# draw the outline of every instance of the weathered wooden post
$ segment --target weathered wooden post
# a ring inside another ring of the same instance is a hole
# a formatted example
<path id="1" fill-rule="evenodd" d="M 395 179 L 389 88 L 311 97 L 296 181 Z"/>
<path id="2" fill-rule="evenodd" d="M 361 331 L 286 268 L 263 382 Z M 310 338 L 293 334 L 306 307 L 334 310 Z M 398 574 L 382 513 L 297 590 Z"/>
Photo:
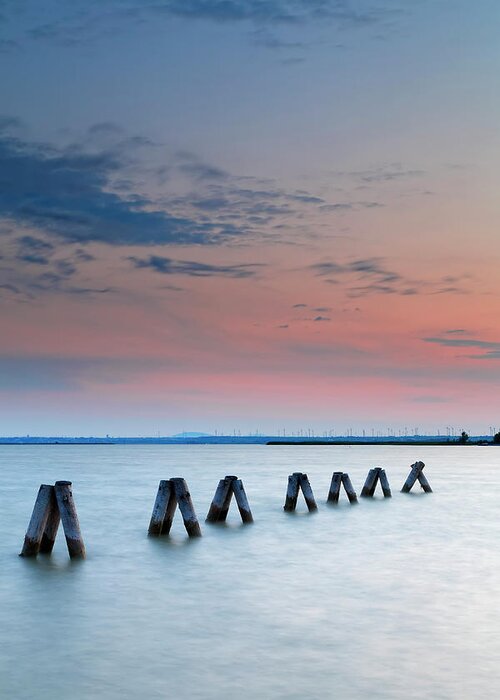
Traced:
<path id="1" fill-rule="evenodd" d="M 416 481 L 420 473 L 424 467 L 424 462 L 418 461 L 411 465 L 410 472 L 401 490 L 404 493 L 408 493 L 411 489 Z"/>
<path id="2" fill-rule="evenodd" d="M 408 493 L 411 489 L 417 480 L 418 480 L 422 487 L 424 492 L 428 493 L 433 492 L 428 481 L 424 475 L 423 472 L 425 465 L 422 461 L 418 461 L 411 465 L 411 469 L 406 481 L 401 490 L 404 493 Z"/>
<path id="3" fill-rule="evenodd" d="M 158 490 L 148 530 L 148 534 L 154 536 L 162 534 L 162 530 L 167 511 L 168 505 L 174 492 L 171 488 L 171 484 L 169 480 L 160 480 Z M 176 503 L 175 498 L 174 499 L 174 511 Z M 168 535 L 168 531 L 164 533 Z"/>
<path id="4" fill-rule="evenodd" d="M 374 468 L 369 470 L 365 483 L 361 492 L 361 497 L 371 497 L 373 496 L 378 478 L 378 469 Z"/>
<path id="5" fill-rule="evenodd" d="M 386 473 L 384 469 L 380 469 L 379 474 L 380 485 L 381 485 L 384 497 L 388 498 L 392 497 L 391 489 L 390 488 L 388 479 Z"/>
<path id="6" fill-rule="evenodd" d="M 170 485 L 170 495 L 168 500 L 167 507 L 160 533 L 160 535 L 168 535 L 170 532 L 174 517 L 177 506 L 177 502 L 174 488 Z"/>
<path id="7" fill-rule="evenodd" d="M 54 487 L 60 516 L 64 531 L 69 554 L 71 558 L 84 558 L 86 554 L 85 548 L 79 525 L 78 517 L 72 494 L 71 482 L 67 481 L 57 481 Z"/>
<path id="8" fill-rule="evenodd" d="M 343 485 L 349 500 L 351 504 L 357 502 L 357 497 L 348 474 L 341 472 L 334 472 L 332 478 L 329 492 L 327 500 L 329 503 L 338 504 L 341 485 Z"/>
<path id="9" fill-rule="evenodd" d="M 357 503 L 357 496 L 350 479 L 348 473 L 342 473 L 342 483 L 347 494 L 350 504 Z"/>
<path id="10" fill-rule="evenodd" d="M 343 472 L 333 472 L 329 493 L 328 496 L 327 501 L 331 503 L 337 504 L 339 500 L 340 490 L 341 485 Z"/>
<path id="11" fill-rule="evenodd" d="M 425 475 L 421 472 L 418 477 L 418 480 L 422 488 L 425 493 L 432 493 L 432 489 Z"/>
<path id="12" fill-rule="evenodd" d="M 309 480 L 307 474 L 301 473 L 299 482 L 305 501 L 309 511 L 313 511 L 317 510 L 317 506 Z"/>
<path id="13" fill-rule="evenodd" d="M 55 489 L 52 487 L 51 492 L 48 516 L 42 538 L 39 552 L 45 554 L 50 554 L 53 549 L 60 522 L 60 514 L 55 493 Z"/>
<path id="14" fill-rule="evenodd" d="M 237 479 L 233 482 L 232 486 L 237 504 L 242 520 L 242 522 L 246 524 L 253 523 L 253 518 L 248 501 L 244 487 L 241 479 Z"/>
<path id="15" fill-rule="evenodd" d="M 222 505 L 221 511 L 219 515 L 218 522 L 224 522 L 226 521 L 229 509 L 233 494 L 233 484 L 237 479 L 237 477 L 233 475 L 227 475 L 224 480 L 227 485 L 227 489 L 225 492 L 225 496 Z"/>
<path id="16" fill-rule="evenodd" d="M 189 537 L 201 537 L 202 533 L 200 527 L 186 482 L 183 478 L 172 478 L 170 481 L 173 486 L 176 500 L 182 515 L 184 525 Z"/>
<path id="17" fill-rule="evenodd" d="M 44 532 L 51 508 L 51 499 L 54 491 L 54 487 L 50 485 L 42 484 L 39 490 L 25 537 L 23 547 L 20 556 L 27 557 L 36 556 L 39 552 Z"/>
<path id="18" fill-rule="evenodd" d="M 288 484 L 285 504 L 283 509 L 287 512 L 291 512 L 295 511 L 300 487 L 299 480 L 301 473 L 294 473 L 288 477 Z"/>
<path id="19" fill-rule="evenodd" d="M 215 493 L 208 513 L 206 518 L 206 522 L 214 523 L 218 522 L 227 496 L 231 486 L 230 482 L 226 478 L 220 480 Z"/>

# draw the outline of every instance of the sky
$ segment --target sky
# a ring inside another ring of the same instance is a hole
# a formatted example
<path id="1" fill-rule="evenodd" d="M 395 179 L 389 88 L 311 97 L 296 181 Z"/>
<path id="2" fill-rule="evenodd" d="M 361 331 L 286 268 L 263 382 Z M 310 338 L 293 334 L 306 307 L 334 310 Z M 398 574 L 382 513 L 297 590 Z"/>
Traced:
<path id="1" fill-rule="evenodd" d="M 353 430 L 432 433 L 463 429 L 479 434 L 499 429 L 500 335 L 499 221 L 500 147 L 500 3 L 491 0 L 164 0 L 0 0 L 0 435 L 167 435 L 182 431 L 292 433 L 301 429 L 340 434 Z"/>

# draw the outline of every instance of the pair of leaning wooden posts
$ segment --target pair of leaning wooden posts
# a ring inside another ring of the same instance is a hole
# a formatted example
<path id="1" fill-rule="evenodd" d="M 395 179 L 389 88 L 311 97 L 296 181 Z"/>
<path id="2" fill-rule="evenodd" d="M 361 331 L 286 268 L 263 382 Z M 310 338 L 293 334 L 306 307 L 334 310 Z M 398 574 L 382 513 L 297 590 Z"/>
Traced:
<path id="1" fill-rule="evenodd" d="M 71 481 L 57 481 L 54 486 L 41 484 L 25 537 L 22 551 L 20 555 L 26 557 L 32 557 L 40 553 L 51 554 L 54 545 L 60 522 L 62 522 L 69 554 L 71 558 L 85 558 L 85 547 L 81 533 L 76 509 L 73 498 Z"/>
<path id="2" fill-rule="evenodd" d="M 39 490 L 20 556 L 32 557 L 40 553 L 51 554 L 60 522 L 62 522 L 69 554 L 71 558 L 85 557 L 85 550 L 72 493 L 71 482 L 58 480 L 54 486 L 42 484 Z M 178 505 L 189 537 L 198 537 L 202 534 L 186 481 L 182 478 L 172 478 L 160 482 L 149 526 L 148 535 L 166 535 L 170 532 L 175 512 Z M 233 494 L 244 524 L 253 523 L 253 518 L 242 481 L 237 476 L 227 476 L 220 480 L 205 521 L 211 523 L 225 523 Z M 295 511 L 300 490 L 310 512 L 318 509 L 307 474 L 296 472 L 289 476 L 284 511 Z M 348 474 L 343 472 L 333 472 L 328 498 L 329 503 L 338 504 L 342 485 L 351 504 L 357 503 L 357 496 Z M 385 498 L 392 496 L 385 470 L 379 467 L 370 469 L 361 493 L 361 497 L 373 497 L 379 481 Z M 423 472 L 424 462 L 418 461 L 411 466 L 411 471 L 401 490 L 407 494 L 418 480 L 425 493 L 433 492 Z"/>

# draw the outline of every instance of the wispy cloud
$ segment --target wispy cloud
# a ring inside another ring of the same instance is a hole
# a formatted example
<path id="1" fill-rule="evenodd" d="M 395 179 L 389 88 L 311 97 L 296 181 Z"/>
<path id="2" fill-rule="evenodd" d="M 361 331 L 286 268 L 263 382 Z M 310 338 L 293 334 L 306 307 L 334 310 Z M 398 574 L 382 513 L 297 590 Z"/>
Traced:
<path id="1" fill-rule="evenodd" d="M 485 341 L 476 339 L 466 339 L 464 338 L 456 339 L 437 337 L 427 337 L 422 339 L 428 343 L 433 343 L 448 347 L 472 347 L 484 349 L 496 349 L 500 350 L 500 342 Z"/>
<path id="2" fill-rule="evenodd" d="M 209 182 L 225 180 L 229 179 L 229 174 L 225 171 L 212 165 L 201 162 L 194 158 L 191 158 L 189 162 L 181 163 L 178 167 L 180 171 L 186 174 L 196 181 Z"/>
<path id="3" fill-rule="evenodd" d="M 59 293 L 73 295 L 87 295 L 107 293 L 114 290 L 108 286 L 91 286 L 87 283 L 82 284 L 77 281 L 78 274 L 85 265 L 95 260 L 93 255 L 78 247 L 63 245 L 58 246 L 44 239 L 30 235 L 25 235 L 18 238 L 11 238 L 11 245 L 15 254 L 6 257 L 2 273 L 4 278 L 10 281 L 1 287 L 15 294 L 19 301 L 27 301 L 35 299 L 42 293 Z"/>
<path id="4" fill-rule="evenodd" d="M 224 277 L 240 279 L 247 278 L 255 276 L 260 268 L 265 266 L 261 264 L 223 265 L 216 265 L 192 261 L 173 260 L 173 259 L 161 256 L 152 255 L 146 258 L 140 258 L 133 256 L 128 258 L 135 269 L 150 269 L 156 272 L 166 275 L 185 275 L 193 277 Z"/>
<path id="5" fill-rule="evenodd" d="M 158 6 L 158 10 L 170 14 L 188 18 L 203 19 L 219 22 L 232 22 L 251 21 L 261 24 L 302 24 L 309 21 L 322 21 L 335 20 L 340 23 L 359 26 L 377 22 L 388 11 L 384 9 L 376 9 L 372 6 L 356 4 L 345 0 L 320 0 L 320 2 L 308 0 L 265 0 L 258 2 L 251 0 L 165 0 Z"/>
<path id="6" fill-rule="evenodd" d="M 457 348 L 474 348 L 486 351 L 480 354 L 463 355 L 463 357 L 476 360 L 479 359 L 500 359 L 500 342 L 480 340 L 481 339 L 465 338 L 433 337 L 426 337 L 421 340 L 427 343 L 437 344 L 444 347 Z"/>
<path id="7" fill-rule="evenodd" d="M 413 296 L 419 294 L 464 294 L 469 293 L 466 289 L 457 285 L 452 286 L 448 285 L 449 276 L 435 280 L 419 280 L 408 278 L 388 268 L 384 259 L 374 257 L 357 259 L 341 263 L 329 260 L 313 264 L 309 269 L 317 276 L 325 278 L 325 283 L 337 285 L 342 280 L 348 297 L 355 298 L 367 296 L 374 294 Z M 461 277 L 452 277 L 455 283 L 469 278 L 468 274 Z"/>
<path id="8" fill-rule="evenodd" d="M 10 284 L 6 283 L 8 284 L 0 284 L 0 293 L 5 292 L 12 294 L 17 295 L 21 294 L 21 290 L 17 287 L 14 285 Z"/>
<path id="9" fill-rule="evenodd" d="M 31 236 L 27 235 L 19 238 L 17 241 L 18 246 L 17 259 L 24 262 L 42 265 L 46 265 L 50 263 L 50 258 L 54 251 L 54 246 L 47 241 Z"/>
<path id="10" fill-rule="evenodd" d="M 424 177 L 427 174 L 425 170 L 414 168 L 409 168 L 400 163 L 392 163 L 375 166 L 364 170 L 342 171 L 335 171 L 336 175 L 348 177 L 365 184 L 386 183 Z"/>
<path id="11" fill-rule="evenodd" d="M 193 153 L 183 151 L 175 153 L 169 168 L 169 191 L 156 200 L 173 215 L 219 227 L 226 233 L 218 241 L 242 244 L 258 239 L 291 241 L 299 229 L 302 240 L 307 232 L 306 218 L 320 217 L 324 214 L 323 207 L 329 203 L 323 198 L 312 192 L 301 189 L 285 190 L 276 180 L 248 175 L 233 174 L 201 160 Z M 181 180 L 182 186 L 177 186 Z"/>
<path id="12" fill-rule="evenodd" d="M 329 204 L 325 204 L 321 207 L 321 211 L 327 212 L 340 213 L 348 211 L 358 211 L 364 209 L 373 209 L 385 206 L 382 203 L 374 201 L 354 201 L 352 202 L 344 202 Z"/>
<path id="13" fill-rule="evenodd" d="M 104 0 L 99 3 L 89 3 L 84 0 L 75 0 L 72 4 L 64 7 L 64 12 L 47 13 L 48 19 L 41 19 L 42 15 L 38 12 L 31 18 L 29 12 L 25 34 L 33 41 L 47 41 L 69 48 L 113 34 L 122 27 L 135 23 L 153 21 L 157 24 L 174 18 L 193 22 L 203 21 L 223 25 L 240 25 L 256 28 L 250 35 L 254 42 L 268 49 L 300 49 L 307 43 L 302 39 L 277 36 L 276 31 L 284 32 L 298 30 L 302 33 L 305 27 L 320 28 L 324 26 L 340 32 L 376 28 L 379 33 L 392 27 L 394 21 L 407 13 L 408 9 L 404 4 L 380 0 L 292 0 L 159 0 L 151 3 L 143 3 L 138 0 Z M 17 45 L 14 36 L 3 39 L 4 50 L 10 50 Z M 14 11 L 13 4 L 4 8 L 4 14 L 10 17 Z"/>
<path id="14" fill-rule="evenodd" d="M 408 294 L 410 290 L 401 275 L 387 269 L 381 259 L 377 258 L 354 259 L 344 263 L 326 261 L 314 264 L 310 267 L 316 276 L 325 277 L 328 283 L 338 283 L 338 277 L 359 281 L 370 280 L 363 284 L 347 283 L 347 295 L 351 297 L 362 297 L 373 293 L 386 294 Z"/>

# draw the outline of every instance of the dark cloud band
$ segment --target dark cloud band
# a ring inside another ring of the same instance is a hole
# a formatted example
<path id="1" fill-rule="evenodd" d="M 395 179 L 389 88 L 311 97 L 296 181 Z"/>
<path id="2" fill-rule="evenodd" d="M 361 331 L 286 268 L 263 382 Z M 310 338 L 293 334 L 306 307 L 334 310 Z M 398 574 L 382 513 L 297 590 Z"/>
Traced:
<path id="1" fill-rule="evenodd" d="M 152 255 L 146 258 L 140 258 L 132 256 L 128 259 L 136 269 L 150 269 L 156 272 L 166 275 L 185 275 L 193 277 L 223 277 L 240 279 L 255 276 L 259 268 L 263 268 L 263 264 L 230 265 L 215 265 L 191 261 L 181 261 L 161 256 Z"/>

